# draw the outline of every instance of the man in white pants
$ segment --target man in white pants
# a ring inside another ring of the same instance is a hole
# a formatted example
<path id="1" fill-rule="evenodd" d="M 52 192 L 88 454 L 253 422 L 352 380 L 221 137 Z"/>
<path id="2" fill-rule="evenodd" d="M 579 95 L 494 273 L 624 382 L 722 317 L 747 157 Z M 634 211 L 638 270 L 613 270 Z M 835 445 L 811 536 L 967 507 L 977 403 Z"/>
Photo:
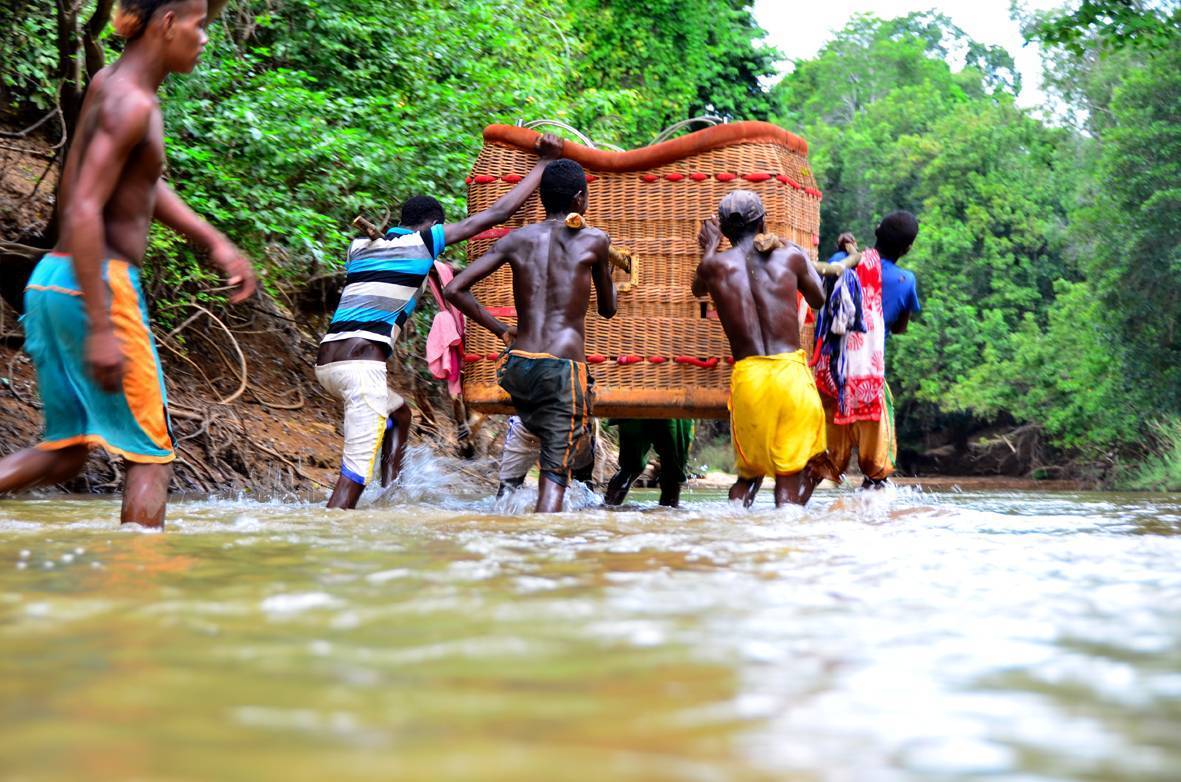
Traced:
<path id="1" fill-rule="evenodd" d="M 366 484 L 373 476 L 381 453 L 381 484 L 386 487 L 399 473 L 412 416 L 401 397 L 388 389 L 386 364 L 393 345 L 421 295 L 435 260 L 447 246 L 466 240 L 510 218 L 537 187 L 547 163 L 561 155 L 562 139 L 547 134 L 538 142 L 539 162 L 515 187 L 486 210 L 456 223 L 446 223 L 442 207 L 434 197 L 416 196 L 403 203 L 399 224 L 380 239 L 358 238 L 350 245 L 346 267 L 346 282 L 338 308 L 321 343 L 316 366 L 316 378 L 329 393 L 344 402 L 344 449 L 341 472 L 328 503 L 329 508 L 354 508 Z"/>
<path id="2" fill-rule="evenodd" d="M 499 485 L 497 497 L 501 498 L 514 492 L 522 486 L 528 473 L 538 462 L 541 449 L 541 440 L 528 431 L 518 416 L 511 416 L 508 421 L 499 469 Z M 591 446 L 574 466 L 572 478 L 593 487 L 593 473 L 597 448 L 593 422 L 588 428 L 588 433 L 591 439 Z"/>

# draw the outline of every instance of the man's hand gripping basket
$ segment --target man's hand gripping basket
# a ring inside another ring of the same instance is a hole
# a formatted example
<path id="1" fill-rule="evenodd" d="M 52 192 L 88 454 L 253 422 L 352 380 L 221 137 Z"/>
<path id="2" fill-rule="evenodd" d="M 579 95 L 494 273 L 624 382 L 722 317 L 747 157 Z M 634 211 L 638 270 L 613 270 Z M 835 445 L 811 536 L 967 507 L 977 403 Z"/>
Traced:
<path id="1" fill-rule="evenodd" d="M 740 122 L 720 125 L 651 146 L 624 152 L 605 151 L 566 141 L 563 156 L 577 161 L 588 171 L 588 223 L 609 232 L 614 245 L 627 247 L 638 260 L 629 276 L 617 270 L 618 314 L 609 321 L 597 317 L 593 296 L 588 310 L 586 352 L 595 384 L 594 413 L 598 416 L 662 418 L 725 418 L 732 359 L 725 336 L 708 300 L 694 298 L 689 288 L 700 257 L 697 236 L 702 220 L 714 214 L 721 198 L 732 189 L 750 189 L 761 196 L 767 211 L 767 229 L 806 248 L 815 259 L 818 244 L 820 195 L 807 160 L 806 141 L 768 122 Z M 494 124 L 484 130 L 484 145 L 469 178 L 469 212 L 484 211 L 535 165 L 535 130 Z M 503 343 L 475 325 L 468 327 L 463 385 L 469 408 L 485 412 L 511 412 L 508 399 L 496 383 L 495 368 Z M 507 264 L 473 289 L 480 301 L 505 323 L 515 323 L 510 272 Z M 468 242 L 468 261 L 478 258 L 509 230 L 545 217 L 536 194 L 505 224 Z"/>

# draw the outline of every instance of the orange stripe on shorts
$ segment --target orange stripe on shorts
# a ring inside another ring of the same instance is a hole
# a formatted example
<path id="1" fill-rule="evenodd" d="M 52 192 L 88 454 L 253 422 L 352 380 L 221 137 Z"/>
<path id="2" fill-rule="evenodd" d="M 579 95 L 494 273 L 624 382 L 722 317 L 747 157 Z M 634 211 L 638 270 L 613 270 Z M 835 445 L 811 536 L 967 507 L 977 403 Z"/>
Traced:
<path id="1" fill-rule="evenodd" d="M 124 358 L 123 389 L 129 408 L 140 427 L 156 446 L 163 450 L 172 450 L 173 446 L 165 416 L 164 401 L 159 381 L 159 370 L 151 343 L 151 336 L 144 323 L 139 304 L 139 298 L 131 281 L 128 263 L 113 260 L 108 263 L 108 282 L 111 292 L 111 319 L 114 330 L 121 343 Z"/>

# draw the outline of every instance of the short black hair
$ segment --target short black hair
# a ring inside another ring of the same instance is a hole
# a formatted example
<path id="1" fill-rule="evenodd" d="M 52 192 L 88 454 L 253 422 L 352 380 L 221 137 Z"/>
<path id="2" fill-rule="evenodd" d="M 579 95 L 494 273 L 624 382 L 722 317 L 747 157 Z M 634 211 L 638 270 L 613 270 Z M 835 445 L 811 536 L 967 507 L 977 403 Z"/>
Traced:
<path id="1" fill-rule="evenodd" d="M 585 172 L 580 164 L 570 159 L 559 159 L 548 164 L 543 173 L 539 188 L 540 199 L 547 214 L 551 214 L 569 210 L 575 197 L 579 194 L 586 191 L 587 183 Z"/>
<path id="2" fill-rule="evenodd" d="M 734 244 L 750 235 L 759 233 L 765 226 L 765 214 L 749 220 L 743 220 L 739 214 L 731 214 L 725 222 L 719 220 L 719 226 L 723 235 Z"/>
<path id="3" fill-rule="evenodd" d="M 414 196 L 407 200 L 402 207 L 399 220 L 400 225 L 408 227 L 420 226 L 431 222 L 438 223 L 446 222 L 443 208 L 438 200 L 429 196 Z"/>
<path id="4" fill-rule="evenodd" d="M 914 214 L 904 210 L 899 210 L 891 213 L 884 217 L 875 230 L 876 240 L 876 247 L 886 259 L 895 260 L 905 255 L 909 250 L 919 231 L 919 224 Z"/>
<path id="5" fill-rule="evenodd" d="M 143 34 L 155 13 L 162 8 L 180 3 L 185 0 L 119 0 L 113 23 L 114 28 L 116 33 L 127 40 L 134 40 Z"/>

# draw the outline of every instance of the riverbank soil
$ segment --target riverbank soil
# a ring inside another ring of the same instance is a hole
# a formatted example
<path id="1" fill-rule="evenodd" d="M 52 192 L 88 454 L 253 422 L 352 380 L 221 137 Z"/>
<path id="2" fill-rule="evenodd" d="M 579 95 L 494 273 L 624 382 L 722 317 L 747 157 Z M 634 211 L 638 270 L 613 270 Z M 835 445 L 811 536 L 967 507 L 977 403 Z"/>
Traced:
<path id="1" fill-rule="evenodd" d="M 339 401 L 329 398 L 314 379 L 315 341 L 270 301 L 264 300 L 217 314 L 190 304 L 191 313 L 173 331 L 155 330 L 164 370 L 177 453 L 173 491 L 321 500 L 338 475 L 342 431 Z M 19 348 L 23 341 L 13 310 L 0 304 L 0 449 L 2 455 L 37 442 L 41 432 L 41 413 L 32 363 Z M 392 385 L 407 399 L 416 420 L 411 442 L 426 440 L 443 451 L 456 441 L 456 429 L 448 411 L 440 411 L 430 397 L 432 389 L 396 361 L 391 372 Z M 121 485 L 123 462 L 96 448 L 83 474 L 58 488 L 75 493 L 114 491 Z"/>

